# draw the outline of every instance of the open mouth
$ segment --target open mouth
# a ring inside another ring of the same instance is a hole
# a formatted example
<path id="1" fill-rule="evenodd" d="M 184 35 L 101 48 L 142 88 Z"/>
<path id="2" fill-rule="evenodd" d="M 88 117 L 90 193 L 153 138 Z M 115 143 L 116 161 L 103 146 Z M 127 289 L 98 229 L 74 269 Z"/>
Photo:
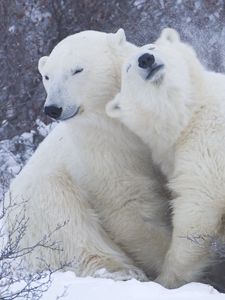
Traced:
<path id="1" fill-rule="evenodd" d="M 156 73 L 164 68 L 164 64 L 158 64 L 160 65 L 153 66 L 150 70 L 150 71 L 147 76 L 146 79 L 147 80 L 152 79 Z"/>

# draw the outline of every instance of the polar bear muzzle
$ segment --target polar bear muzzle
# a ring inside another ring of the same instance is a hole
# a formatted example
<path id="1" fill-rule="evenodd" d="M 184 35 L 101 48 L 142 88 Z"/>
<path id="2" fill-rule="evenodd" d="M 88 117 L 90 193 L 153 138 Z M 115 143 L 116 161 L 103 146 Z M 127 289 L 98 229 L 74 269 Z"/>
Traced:
<path id="1" fill-rule="evenodd" d="M 144 75 L 144 79 L 146 80 L 153 79 L 151 80 L 155 81 L 155 79 L 159 79 L 157 75 L 157 78 L 155 78 L 155 76 L 158 72 L 164 68 L 164 64 L 160 61 L 157 61 L 157 60 L 153 54 L 147 53 L 145 53 L 138 57 L 138 67 L 144 70 L 145 71 L 144 74 L 142 73 Z"/>
<path id="2" fill-rule="evenodd" d="M 45 114 L 49 116 L 54 119 L 61 120 L 66 120 L 71 118 L 83 112 L 83 108 L 79 106 L 69 106 L 64 109 L 62 107 L 58 107 L 54 105 L 49 105 L 51 106 L 45 106 L 44 109 Z"/>
<path id="3" fill-rule="evenodd" d="M 51 117 L 52 118 L 57 119 L 61 116 L 62 112 L 62 107 L 59 108 L 59 107 L 52 105 L 48 106 L 45 106 L 44 109 L 45 114 Z"/>
<path id="4" fill-rule="evenodd" d="M 153 67 L 155 60 L 154 56 L 153 55 L 148 53 L 145 53 L 138 58 L 138 63 L 139 67 L 144 69 L 151 68 Z"/>

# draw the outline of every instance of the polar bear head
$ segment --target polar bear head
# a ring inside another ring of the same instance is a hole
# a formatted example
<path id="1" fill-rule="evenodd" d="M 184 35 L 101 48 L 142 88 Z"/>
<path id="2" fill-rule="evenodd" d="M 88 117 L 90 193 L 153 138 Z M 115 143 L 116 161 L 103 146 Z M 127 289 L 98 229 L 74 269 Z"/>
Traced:
<path id="1" fill-rule="evenodd" d="M 194 51 L 190 46 L 182 42 L 178 34 L 175 30 L 167 28 L 163 30 L 159 39 L 153 44 L 146 45 L 138 49 L 124 64 L 122 71 L 122 78 L 121 91 L 112 101 L 107 104 L 106 109 L 107 114 L 112 117 L 118 118 L 133 131 L 144 139 L 148 144 L 150 140 L 155 143 L 154 136 L 169 143 L 172 139 L 176 139 L 183 128 L 187 123 L 196 99 L 203 82 L 204 69 L 198 60 Z"/>
<path id="2" fill-rule="evenodd" d="M 43 79 L 43 83 L 47 94 L 44 110 L 50 116 L 56 119 L 64 120 L 74 116 L 79 112 L 86 110 L 95 110 L 104 109 L 106 102 L 113 98 L 120 88 L 121 67 L 125 57 L 133 51 L 135 46 L 127 42 L 124 31 L 120 29 L 114 34 L 110 34 L 94 31 L 84 31 L 70 36 L 61 41 L 53 50 L 49 56 L 45 56 L 40 58 L 38 67 Z"/>

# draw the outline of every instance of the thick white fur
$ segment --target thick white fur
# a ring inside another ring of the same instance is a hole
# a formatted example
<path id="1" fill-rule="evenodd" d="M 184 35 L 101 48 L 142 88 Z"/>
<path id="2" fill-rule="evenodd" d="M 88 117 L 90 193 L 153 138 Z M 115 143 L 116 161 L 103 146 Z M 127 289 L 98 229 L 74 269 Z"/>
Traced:
<path id="1" fill-rule="evenodd" d="M 213 258 L 210 254 L 210 241 L 212 237 L 224 238 L 225 187 L 225 75 L 206 71 L 197 58 L 193 50 L 187 45 L 181 42 L 177 33 L 170 29 L 164 31 L 154 45 L 148 45 L 139 50 L 125 65 L 123 71 L 121 93 L 111 102 L 107 106 L 108 115 L 118 118 L 148 144 L 152 152 L 154 162 L 159 165 L 168 179 L 168 184 L 174 196 L 172 203 L 173 215 L 173 232 L 171 245 L 166 256 L 162 271 L 157 281 L 167 287 L 174 288 L 185 283 L 198 280 L 207 266 L 211 263 Z M 137 61 L 141 54 L 147 53 L 154 55 L 156 59 L 160 60 L 166 65 L 156 80 L 144 80 L 141 76 Z M 197 238 L 197 242 L 192 241 Z"/>
<path id="2" fill-rule="evenodd" d="M 42 264 L 35 257 L 40 257 L 53 267 L 58 267 L 60 262 L 68 261 L 75 257 L 78 274 L 82 276 L 89 275 L 110 277 L 116 279 L 129 279 L 133 277 L 145 281 L 145 275 L 139 268 L 150 276 L 159 273 L 170 239 L 170 231 L 166 214 L 166 199 L 154 170 L 148 148 L 131 132 L 118 122 L 107 117 L 105 113 L 105 105 L 120 89 L 120 70 L 124 59 L 134 51 L 135 47 L 126 41 L 123 30 L 119 30 L 115 35 L 91 31 L 82 32 L 69 37 L 57 45 L 49 57 L 41 58 L 39 66 L 47 93 L 46 105 L 58 105 L 68 112 L 72 107 L 81 106 L 80 114 L 59 124 L 40 145 L 25 167 L 12 183 L 10 190 L 13 201 L 28 201 L 25 213 L 29 220 L 22 246 L 29 246 L 41 239 L 48 232 L 54 230 L 56 226 L 68 220 L 68 224 L 53 234 L 52 239 L 61 242 L 62 252 L 41 248 L 30 254 L 28 259 L 30 268 L 38 269 Z M 71 68 L 78 67 L 85 69 L 80 73 L 71 77 Z M 107 272 L 98 272 L 100 268 L 105 268 Z M 43 79 L 46 74 L 50 80 Z M 13 223 L 14 218 L 8 222 Z"/>

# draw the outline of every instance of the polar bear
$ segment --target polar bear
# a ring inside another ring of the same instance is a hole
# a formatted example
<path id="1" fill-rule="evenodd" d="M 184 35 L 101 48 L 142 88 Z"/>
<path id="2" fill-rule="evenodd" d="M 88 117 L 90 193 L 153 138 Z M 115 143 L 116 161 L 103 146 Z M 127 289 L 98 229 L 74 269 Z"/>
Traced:
<path id="1" fill-rule="evenodd" d="M 165 29 L 158 40 L 153 44 L 147 45 L 141 48 L 127 60 L 123 67 L 121 92 L 106 106 L 107 113 L 112 117 L 117 118 L 140 137 L 150 147 L 154 161 L 161 169 L 167 178 L 169 187 L 172 193 L 173 227 L 172 240 L 163 265 L 162 270 L 156 281 L 169 288 L 174 288 L 186 283 L 200 279 L 204 271 L 215 259 L 211 245 L 214 238 L 224 239 L 225 192 L 225 75 L 207 71 L 199 61 L 193 49 L 188 45 L 182 42 L 177 32 L 171 29 Z"/>
<path id="2" fill-rule="evenodd" d="M 167 195 L 161 186 L 161 178 L 154 169 L 148 147 L 137 137 L 119 122 L 108 117 L 105 112 L 105 104 L 113 98 L 120 88 L 120 80 L 121 66 L 125 58 L 137 48 L 127 41 L 124 32 L 121 28 L 116 34 L 107 34 L 102 32 L 86 31 L 67 37 L 57 45 L 49 56 L 42 57 L 39 62 L 39 68 L 47 94 L 44 110 L 51 117 L 61 121 L 40 145 L 25 167 L 12 183 L 10 189 L 10 195 L 13 201 L 26 201 L 26 214 L 29 218 L 29 224 L 22 242 L 24 246 L 28 247 L 41 239 L 48 232 L 54 230 L 56 226 L 68 220 L 67 225 L 53 233 L 52 239 L 61 242 L 62 253 L 41 247 L 29 255 L 29 267 L 35 270 L 40 268 L 40 261 L 35 258 L 40 257 L 53 267 L 57 268 L 62 261 L 70 261 L 74 256 L 76 264 L 72 266 L 78 275 L 83 276 L 88 275 L 127 280 L 133 277 L 140 280 L 146 280 L 146 276 L 156 276 L 160 272 L 165 254 L 169 245 L 171 234 L 167 213 Z"/>

